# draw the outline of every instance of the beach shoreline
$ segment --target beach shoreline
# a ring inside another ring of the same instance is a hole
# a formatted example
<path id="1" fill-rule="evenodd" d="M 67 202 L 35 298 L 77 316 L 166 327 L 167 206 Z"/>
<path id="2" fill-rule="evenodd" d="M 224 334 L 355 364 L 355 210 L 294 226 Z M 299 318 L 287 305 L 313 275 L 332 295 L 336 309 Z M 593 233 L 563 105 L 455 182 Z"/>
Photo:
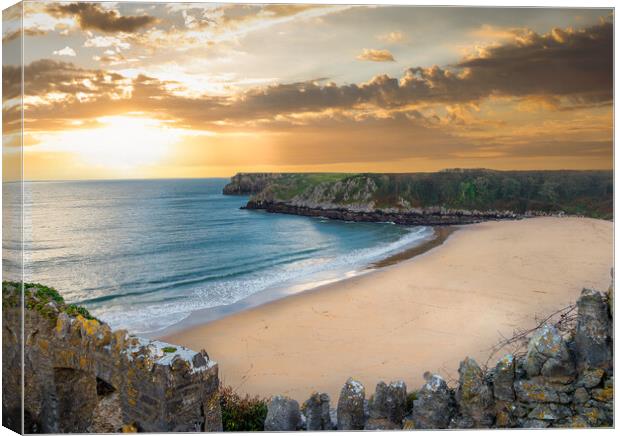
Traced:
<path id="1" fill-rule="evenodd" d="M 443 244 L 447 240 L 449 236 L 459 228 L 459 226 L 448 225 L 444 226 L 437 226 L 433 227 L 434 237 L 425 241 L 420 244 L 410 248 L 407 248 L 384 259 L 374 262 L 367 266 L 367 269 L 375 270 L 380 268 L 384 268 L 415 257 L 423 254 Z"/>
<path id="2" fill-rule="evenodd" d="M 207 324 L 232 315 L 304 293 L 316 291 L 339 282 L 375 272 L 423 254 L 443 244 L 451 234 L 457 230 L 460 226 L 433 226 L 433 236 L 422 240 L 411 247 L 406 247 L 387 257 L 367 264 L 358 269 L 347 272 L 343 277 L 325 280 L 316 279 L 302 282 L 291 285 L 282 285 L 260 291 L 231 304 L 201 309 L 193 311 L 180 321 L 164 328 L 151 332 L 143 332 L 142 335 L 154 339 L 170 336 L 195 327 Z"/>
<path id="3" fill-rule="evenodd" d="M 449 380 L 455 378 L 459 361 L 468 355 L 484 363 L 492 346 L 504 335 L 510 335 L 515 329 L 532 327 L 536 317 L 546 315 L 576 300 L 583 286 L 605 291 L 609 285 L 613 254 L 613 222 L 587 218 L 549 217 L 512 221 L 488 222 L 460 227 L 438 247 L 415 257 L 376 269 L 369 273 L 323 286 L 160 337 L 164 340 L 197 349 L 205 348 L 220 365 L 221 381 L 243 393 L 266 396 L 285 394 L 303 402 L 314 390 L 328 392 L 334 401 L 347 376 L 357 377 L 371 392 L 377 382 L 402 379 L 413 389 L 422 385 L 424 371 L 439 373 Z"/>

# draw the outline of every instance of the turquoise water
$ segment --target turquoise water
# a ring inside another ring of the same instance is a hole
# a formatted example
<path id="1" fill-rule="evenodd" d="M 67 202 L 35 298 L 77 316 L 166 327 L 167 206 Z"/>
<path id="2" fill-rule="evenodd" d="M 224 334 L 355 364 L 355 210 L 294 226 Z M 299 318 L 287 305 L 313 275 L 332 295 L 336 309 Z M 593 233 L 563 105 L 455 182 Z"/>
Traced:
<path id="1" fill-rule="evenodd" d="M 338 279 L 361 270 L 367 265 L 426 239 L 433 233 L 429 228 L 410 228 L 386 224 L 341 222 L 239 209 L 248 199 L 243 196 L 225 196 L 221 194 L 227 179 L 195 179 L 187 180 L 90 181 L 80 182 L 35 182 L 26 184 L 24 198 L 25 280 L 43 283 L 57 288 L 69 302 L 82 304 L 115 328 L 127 328 L 134 332 L 152 332 L 180 322 L 193 311 L 225 307 L 274 288 L 302 289 L 304 283 Z"/>

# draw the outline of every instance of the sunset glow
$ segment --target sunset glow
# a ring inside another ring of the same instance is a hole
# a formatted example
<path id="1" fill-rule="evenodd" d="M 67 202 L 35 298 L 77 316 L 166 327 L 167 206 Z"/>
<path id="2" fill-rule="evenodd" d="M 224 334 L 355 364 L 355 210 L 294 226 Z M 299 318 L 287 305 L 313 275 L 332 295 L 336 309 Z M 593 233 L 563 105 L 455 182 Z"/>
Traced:
<path id="1" fill-rule="evenodd" d="M 451 167 L 484 167 L 502 169 L 607 169 L 612 167 L 612 12 L 600 9 L 458 9 L 423 7 L 288 5 L 27 2 L 24 23 L 25 82 L 24 111 L 25 176 L 30 179 L 229 176 L 239 171 L 365 171 L 400 172 L 433 171 Z M 7 82 L 20 71 L 19 66 L 5 65 L 5 136 L 19 129 L 15 99 L 20 91 Z M 3 38 L 6 52 L 19 51 L 19 26 L 6 26 Z"/>
<path id="2" fill-rule="evenodd" d="M 109 169 L 132 169 L 160 163 L 172 150 L 174 145 L 180 140 L 182 133 L 177 129 L 167 127 L 157 120 L 146 118 L 123 116 L 100 117 L 95 121 L 102 126 L 95 128 L 77 129 L 55 133 L 45 133 L 38 137 L 39 143 L 29 148 L 28 153 L 45 153 L 64 152 L 78 156 L 86 164 L 103 167 Z"/>

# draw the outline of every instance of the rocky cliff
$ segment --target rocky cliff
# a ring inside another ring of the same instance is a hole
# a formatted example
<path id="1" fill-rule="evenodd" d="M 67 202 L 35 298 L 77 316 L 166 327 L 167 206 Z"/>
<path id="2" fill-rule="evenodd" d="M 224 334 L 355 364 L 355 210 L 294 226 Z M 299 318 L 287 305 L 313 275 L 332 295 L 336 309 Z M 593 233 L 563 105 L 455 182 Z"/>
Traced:
<path id="1" fill-rule="evenodd" d="M 613 217 L 613 183 L 611 171 L 531 171 L 451 170 L 434 173 L 386 174 L 277 174 L 270 178 L 248 174 L 235 176 L 223 192 L 240 191 L 242 186 L 262 189 L 254 194 L 246 205 L 246 209 L 262 209 L 270 212 L 322 217 L 341 220 L 382 222 L 389 221 L 401 224 L 468 224 L 487 220 L 512 219 L 538 215 L 558 215 L 567 214 L 606 218 Z"/>
<path id="2" fill-rule="evenodd" d="M 330 408 L 330 397 L 324 393 L 314 393 L 300 406 L 295 400 L 282 396 L 273 397 L 268 407 L 264 430 L 277 431 L 310 430 L 359 430 L 513 428 L 580 427 L 613 427 L 613 409 L 614 387 L 612 329 L 613 323 L 612 304 L 613 288 L 606 294 L 584 289 L 576 305 L 577 314 L 571 320 L 570 311 L 564 312 L 557 323 L 546 323 L 532 333 L 524 350 L 505 355 L 491 368 L 483 368 L 473 359 L 465 357 L 458 369 L 459 379 L 452 387 L 440 376 L 429 373 L 425 374 L 426 383 L 418 390 L 409 391 L 403 381 L 379 382 L 373 394 L 368 399 L 365 387 L 355 379 L 348 379 L 342 389 L 335 408 Z"/>
<path id="3" fill-rule="evenodd" d="M 448 225 L 471 224 L 490 220 L 517 219 L 527 216 L 534 216 L 535 212 L 530 212 L 526 215 L 512 212 L 507 210 L 503 211 L 493 210 L 486 211 L 470 210 L 455 210 L 438 207 L 405 209 L 385 208 L 387 209 L 366 210 L 354 209 L 341 207 L 335 208 L 297 206 L 285 203 L 275 202 L 265 202 L 257 203 L 251 200 L 247 205 L 246 209 L 262 209 L 272 213 L 279 213 L 324 218 L 347 221 L 364 222 L 390 222 L 403 225 Z"/>
<path id="4" fill-rule="evenodd" d="M 281 175 L 277 173 L 239 173 L 231 178 L 231 182 L 224 187 L 223 192 L 226 195 L 242 195 L 255 194 L 261 192 L 269 184 L 273 181 L 281 177 Z"/>

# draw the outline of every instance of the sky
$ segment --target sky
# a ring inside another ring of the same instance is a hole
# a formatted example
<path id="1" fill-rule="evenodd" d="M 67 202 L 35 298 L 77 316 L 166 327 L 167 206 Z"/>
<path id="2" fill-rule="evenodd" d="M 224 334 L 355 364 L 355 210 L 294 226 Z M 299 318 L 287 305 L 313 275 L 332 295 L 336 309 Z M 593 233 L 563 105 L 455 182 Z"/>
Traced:
<path id="1" fill-rule="evenodd" d="M 6 174 L 10 173 L 10 150 L 19 151 L 20 73 L 19 57 L 22 41 L 24 53 L 24 178 L 31 180 L 131 178 L 225 177 L 248 171 L 387 172 L 435 171 L 447 168 L 542 169 L 611 169 L 613 164 L 613 11 L 600 9 L 428 7 L 327 5 L 255 5 L 203 3 L 125 3 L 25 2 L 22 40 L 18 8 L 3 12 L 3 122 Z"/>

